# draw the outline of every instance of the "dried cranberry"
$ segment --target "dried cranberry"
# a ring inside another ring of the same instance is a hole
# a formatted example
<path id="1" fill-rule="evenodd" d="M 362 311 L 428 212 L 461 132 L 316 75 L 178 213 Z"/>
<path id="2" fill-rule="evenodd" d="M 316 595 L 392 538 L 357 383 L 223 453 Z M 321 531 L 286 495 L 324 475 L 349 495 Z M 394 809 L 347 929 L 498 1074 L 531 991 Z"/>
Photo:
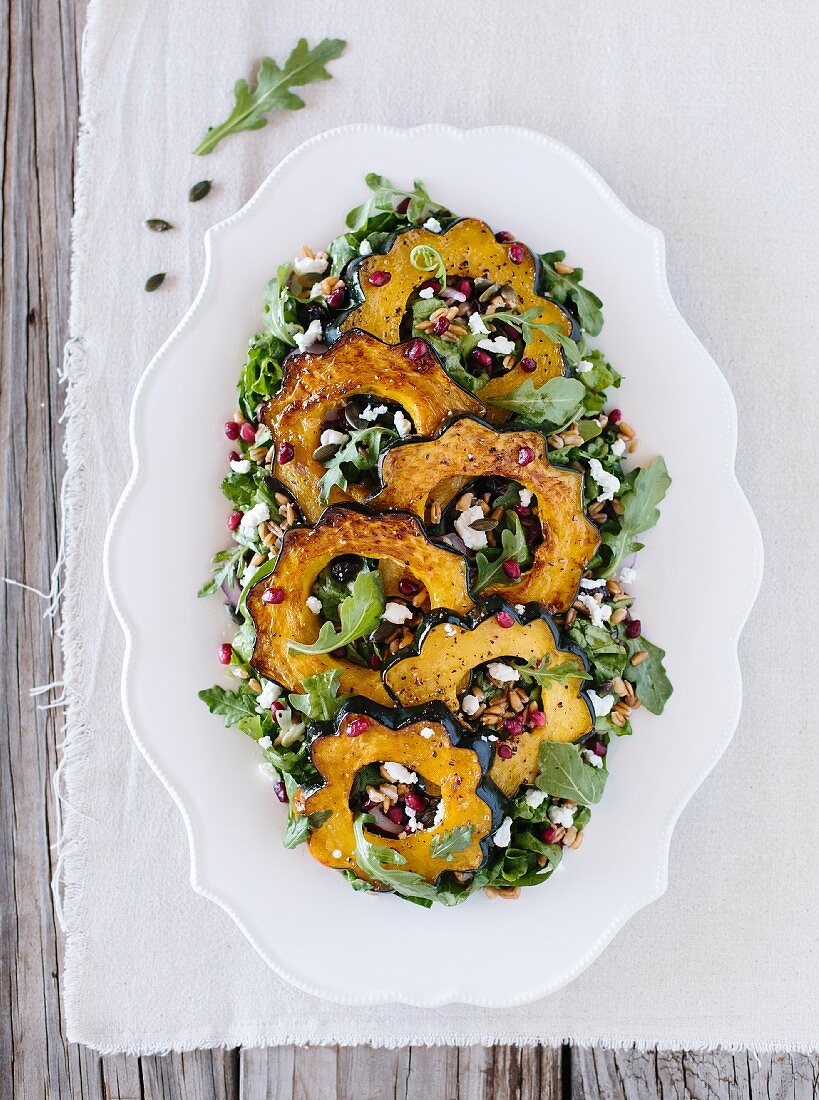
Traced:
<path id="1" fill-rule="evenodd" d="M 329 307 L 333 309 L 337 309 L 341 308 L 345 301 L 346 293 L 346 289 L 343 285 L 339 285 L 327 296 L 326 300 Z"/>
<path id="2" fill-rule="evenodd" d="M 381 669 L 382 663 L 378 655 L 374 653 L 370 657 L 369 662 L 370 668 L 377 671 Z"/>
<path id="3" fill-rule="evenodd" d="M 255 442 L 255 438 L 256 430 L 253 424 L 246 422 L 241 425 L 240 434 L 242 440 L 249 443 Z"/>
<path id="4" fill-rule="evenodd" d="M 408 578 L 404 578 L 399 581 L 398 586 L 399 593 L 404 596 L 410 598 L 418 594 L 421 590 L 421 585 L 417 582 Z"/>
<path id="5" fill-rule="evenodd" d="M 535 360 L 529 357 L 525 357 L 520 360 L 519 365 L 522 370 L 526 373 L 533 373 L 536 371 L 537 367 Z"/>
<path id="6" fill-rule="evenodd" d="M 370 723 L 368 718 L 361 716 L 352 719 L 348 724 L 346 730 L 347 736 L 352 737 L 360 735 L 369 727 Z"/>
<path id="7" fill-rule="evenodd" d="M 400 806 L 396 805 L 390 807 L 386 814 L 390 821 L 397 825 L 401 825 L 404 820 L 404 815 Z"/>
<path id="8" fill-rule="evenodd" d="M 523 730 L 524 726 L 524 722 L 523 718 L 519 716 L 504 719 L 504 728 L 510 735 L 515 736 L 520 734 Z"/>
<path id="9" fill-rule="evenodd" d="M 492 365 L 492 356 L 485 350 L 480 348 L 476 348 L 470 353 L 470 358 L 474 364 L 484 369 L 489 369 Z"/>
<path id="10" fill-rule="evenodd" d="M 242 518 L 243 513 L 239 511 L 234 511 L 228 516 L 227 523 L 229 530 L 234 531 L 238 528 Z"/>
<path id="11" fill-rule="evenodd" d="M 552 844 L 557 841 L 558 833 L 557 827 L 553 825 L 547 825 L 540 832 L 540 837 L 543 842 L 547 844 Z"/>
<path id="12" fill-rule="evenodd" d="M 420 795 L 413 791 L 410 791 L 405 798 L 406 805 L 417 813 L 423 811 L 426 805 L 426 802 Z"/>
<path id="13" fill-rule="evenodd" d="M 514 243 L 510 245 L 508 252 L 509 258 L 514 264 L 521 264 L 525 258 L 526 250 L 522 244 Z"/>
<path id="14" fill-rule="evenodd" d="M 498 624 L 503 628 L 511 628 L 515 623 L 514 617 L 508 612 L 503 610 L 496 613 L 495 618 Z"/>
<path id="15" fill-rule="evenodd" d="M 500 243 L 506 243 L 510 242 L 514 240 L 514 235 L 507 231 L 500 231 L 495 234 L 495 239 Z"/>
<path id="16" fill-rule="evenodd" d="M 641 621 L 638 619 L 633 619 L 626 625 L 626 636 L 630 639 L 637 639 L 641 634 Z"/>
<path id="17" fill-rule="evenodd" d="M 282 803 L 287 803 L 288 799 L 284 782 L 280 780 L 274 784 L 274 792 L 278 800 Z"/>
<path id="18" fill-rule="evenodd" d="M 289 463 L 294 457 L 295 452 L 292 443 L 283 440 L 279 445 L 277 451 L 277 462 L 281 465 Z"/>
<path id="19" fill-rule="evenodd" d="M 412 361 L 416 361 L 426 356 L 428 348 L 427 344 L 423 340 L 417 339 L 407 345 L 406 352 L 407 357 Z"/>
<path id="20" fill-rule="evenodd" d="M 433 326 L 433 331 L 435 335 L 441 336 L 449 329 L 450 325 L 449 319 L 444 314 L 436 319 Z"/>
<path id="21" fill-rule="evenodd" d="M 267 587 L 262 594 L 262 603 L 268 605 L 276 605 L 280 604 L 284 601 L 285 595 L 284 589 L 280 587 Z"/>
<path id="22" fill-rule="evenodd" d="M 234 441 L 239 437 L 240 431 L 240 425 L 234 421 L 225 422 L 224 430 L 226 435 L 229 440 Z"/>
<path id="23" fill-rule="evenodd" d="M 536 710 L 529 713 L 528 718 L 528 724 L 533 728 L 543 728 L 546 724 L 546 716 L 544 712 L 539 710 Z"/>
<path id="24" fill-rule="evenodd" d="M 607 747 L 605 743 L 600 740 L 593 740 L 588 746 L 589 750 L 597 756 L 604 757 L 607 752 Z"/>
<path id="25" fill-rule="evenodd" d="M 404 215 L 408 209 L 410 202 L 410 197 L 404 197 L 396 206 L 396 212 L 401 215 Z"/>
<path id="26" fill-rule="evenodd" d="M 502 563 L 502 568 L 507 577 L 514 580 L 520 579 L 521 573 L 521 568 L 517 561 L 510 559 Z"/>
<path id="27" fill-rule="evenodd" d="M 219 662 L 225 665 L 230 664 L 232 656 L 232 646 L 227 643 L 223 643 L 219 646 L 218 655 Z"/>
<path id="28" fill-rule="evenodd" d="M 614 425 L 618 424 L 622 419 L 622 413 L 619 408 L 615 408 L 608 413 L 608 423 Z"/>
<path id="29" fill-rule="evenodd" d="M 383 270 L 375 270 L 368 277 L 368 282 L 372 285 L 378 287 L 386 285 L 391 280 L 391 273 Z"/>
<path id="30" fill-rule="evenodd" d="M 513 750 L 511 746 L 502 742 L 497 744 L 497 755 L 503 759 L 510 759 L 513 754 Z"/>
<path id="31" fill-rule="evenodd" d="M 518 452 L 517 463 L 521 466 L 526 466 L 535 460 L 535 452 L 530 446 L 522 446 Z"/>

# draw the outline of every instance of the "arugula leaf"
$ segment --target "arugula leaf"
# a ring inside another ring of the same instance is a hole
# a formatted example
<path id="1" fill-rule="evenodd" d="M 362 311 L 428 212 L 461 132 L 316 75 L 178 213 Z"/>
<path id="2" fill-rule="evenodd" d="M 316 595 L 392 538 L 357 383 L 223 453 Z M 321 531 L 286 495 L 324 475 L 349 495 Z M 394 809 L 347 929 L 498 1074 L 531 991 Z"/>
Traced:
<path id="1" fill-rule="evenodd" d="M 673 692 L 673 687 L 668 677 L 663 664 L 665 651 L 649 642 L 645 637 L 632 640 L 628 638 L 625 643 L 630 656 L 640 652 L 648 652 L 648 658 L 637 665 L 633 665 L 629 662 L 625 667 L 624 676 L 634 684 L 636 693 L 640 701 L 651 713 L 657 715 L 662 714 L 665 704 Z"/>
<path id="2" fill-rule="evenodd" d="M 340 629 L 336 630 L 332 622 L 324 622 L 315 643 L 307 644 L 289 641 L 288 650 L 296 652 L 318 654 L 331 652 L 373 632 L 378 626 L 386 604 L 381 574 L 376 570 L 362 569 L 350 584 L 350 594 L 338 605 Z"/>
<path id="3" fill-rule="evenodd" d="M 531 682 L 548 689 L 555 683 L 562 684 L 572 680 L 587 680 L 592 678 L 577 662 L 566 661 L 552 666 L 546 665 L 540 667 L 529 665 L 516 666 L 521 679 L 525 682 Z"/>
<path id="4" fill-rule="evenodd" d="M 288 808 L 288 821 L 282 837 L 282 843 L 285 848 L 291 849 L 296 847 L 307 840 L 313 830 L 320 827 L 333 813 L 329 810 L 319 810 L 307 815 L 295 813 L 293 809 L 293 797 L 298 786 L 297 780 L 288 773 L 284 771 L 283 778 L 289 801 Z"/>
<path id="5" fill-rule="evenodd" d="M 442 859 L 451 862 L 454 854 L 465 850 L 470 846 L 474 832 L 474 825 L 463 825 L 450 830 L 448 829 L 433 838 L 430 845 L 430 853 L 433 858 Z"/>
<path id="6" fill-rule="evenodd" d="M 503 529 L 501 533 L 501 547 L 492 549 L 490 553 L 478 552 L 475 560 L 477 572 L 475 587 L 476 595 L 491 584 L 498 582 L 503 583 L 515 583 L 506 574 L 503 569 L 504 562 L 512 560 L 523 566 L 530 564 L 531 552 L 520 519 L 515 512 L 506 512 L 507 520 L 512 526 Z"/>
<path id="7" fill-rule="evenodd" d="M 223 479 L 221 486 L 223 494 L 233 507 L 238 510 L 246 511 L 259 503 L 266 503 L 274 515 L 278 513 L 279 507 L 271 490 L 266 482 L 267 472 L 261 467 L 252 465 L 250 470 L 245 474 L 233 472 Z"/>
<path id="8" fill-rule="evenodd" d="M 346 218 L 346 225 L 354 231 L 359 231 L 365 228 L 374 216 L 380 213 L 387 213 L 395 215 L 395 204 L 405 198 L 409 198 L 410 202 L 406 212 L 406 220 L 413 224 L 417 224 L 433 211 L 441 212 L 444 208 L 434 205 L 422 181 L 418 179 L 414 180 L 412 191 L 403 191 L 395 187 L 390 180 L 376 173 L 369 173 L 365 178 L 365 182 L 373 194 L 366 202 L 350 211 Z"/>
<path id="9" fill-rule="evenodd" d="M 505 849 L 495 849 L 492 864 L 486 874 L 486 884 L 497 886 L 501 888 L 515 886 L 535 886 L 547 880 L 560 864 L 563 854 L 562 845 L 545 843 L 530 830 L 515 823 L 510 843 Z M 545 857 L 548 862 L 545 866 L 541 866 L 538 857 Z"/>
<path id="10" fill-rule="evenodd" d="M 289 264 L 282 264 L 277 269 L 276 276 L 266 287 L 263 315 L 265 325 L 269 333 L 289 348 L 297 345 L 293 334 L 299 327 L 297 312 L 297 300 L 290 291 L 289 282 L 293 267 Z"/>
<path id="11" fill-rule="evenodd" d="M 290 349 L 290 345 L 271 333 L 258 333 L 250 342 L 245 362 L 238 383 L 239 401 L 243 414 L 250 420 L 255 420 L 258 406 L 272 397 L 278 392 L 282 379 L 282 362 Z"/>
<path id="12" fill-rule="evenodd" d="M 234 86 L 235 106 L 224 123 L 208 129 L 204 138 L 194 151 L 195 155 L 208 155 L 228 135 L 242 131 L 260 129 L 267 125 L 267 115 L 274 109 L 298 110 L 305 106 L 304 101 L 289 88 L 331 79 L 331 75 L 325 67 L 327 63 L 339 57 L 346 47 L 346 42 L 338 39 L 324 39 L 311 50 L 303 37 L 297 43 L 282 68 L 270 57 L 263 58 L 259 64 L 256 76 L 256 86 L 252 91 L 245 79 L 239 79 Z"/>
<path id="13" fill-rule="evenodd" d="M 536 783 L 537 787 L 555 797 L 570 800 L 587 806 L 599 802 L 602 796 L 608 775 L 604 768 L 599 769 L 585 763 L 578 748 L 574 744 L 543 741 L 538 754 L 539 774 Z"/>
<path id="14" fill-rule="evenodd" d="M 403 897 L 411 899 L 419 899 L 427 908 L 438 895 L 436 887 L 414 872 L 394 869 L 406 862 L 405 857 L 390 847 L 371 843 L 365 836 L 364 825 L 375 820 L 369 815 L 359 815 L 354 819 L 355 847 L 355 859 L 360 869 L 371 879 L 393 889 Z"/>
<path id="15" fill-rule="evenodd" d="M 546 423 L 549 432 L 554 432 L 575 419 L 586 391 L 582 383 L 576 379 L 559 376 L 550 379 L 540 387 L 535 387 L 531 378 L 527 378 L 523 383 L 510 393 L 497 396 L 493 399 L 493 404 L 511 411 L 524 420 L 536 426 Z"/>
<path id="16" fill-rule="evenodd" d="M 591 664 L 598 682 L 603 682 L 623 674 L 627 658 L 626 648 L 604 628 L 594 626 L 586 619 L 576 619 L 567 633 L 569 638 L 585 652 Z"/>
<path id="17" fill-rule="evenodd" d="M 442 287 L 446 286 L 447 273 L 445 265 L 439 252 L 430 245 L 417 245 L 411 250 L 409 258 L 411 266 L 418 270 L 429 274 L 437 279 Z"/>
<path id="18" fill-rule="evenodd" d="M 368 428 L 351 430 L 349 440 L 325 463 L 327 471 L 320 480 L 320 498 L 323 503 L 328 502 L 332 486 L 337 485 L 343 489 L 347 487 L 350 468 L 362 473 L 376 467 L 380 455 L 385 446 L 398 438 L 398 431 L 377 425 Z M 345 473 L 344 466 L 348 468 Z"/>
<path id="19" fill-rule="evenodd" d="M 520 331 L 526 344 L 531 342 L 534 333 L 541 330 L 551 342 L 559 345 L 563 351 L 567 360 L 571 365 L 575 365 L 582 360 L 582 352 L 577 342 L 565 334 L 557 323 L 538 322 L 536 318 L 540 315 L 541 310 L 535 306 L 520 313 L 513 311 L 499 311 L 486 318 L 491 322 L 504 322 Z"/>
<path id="20" fill-rule="evenodd" d="M 577 373 L 577 376 L 587 389 L 595 394 L 600 393 L 611 387 L 619 388 L 622 377 L 615 369 L 598 348 L 584 351 L 583 362 L 592 368 Z"/>
<path id="21" fill-rule="evenodd" d="M 230 548 L 219 552 L 213 557 L 212 561 L 214 568 L 211 578 L 200 587 L 197 594 L 200 598 L 215 594 L 223 584 L 233 585 L 236 581 L 239 573 L 243 568 L 245 555 L 248 549 L 243 545 L 236 544 Z"/>
<path id="22" fill-rule="evenodd" d="M 343 695 L 339 696 L 340 669 L 335 668 L 320 672 L 305 678 L 303 682 L 305 694 L 290 694 L 288 698 L 290 705 L 300 711 L 304 717 L 316 721 L 329 721 L 335 718 L 343 703 L 349 696 Z"/>
<path id="23" fill-rule="evenodd" d="M 198 696 L 205 704 L 211 713 L 223 716 L 225 720 L 225 726 L 229 728 L 235 725 L 245 718 L 256 718 L 256 694 L 247 689 L 240 688 L 236 691 L 231 691 L 217 685 L 199 692 Z"/>
<path id="24" fill-rule="evenodd" d="M 554 265 L 565 260 L 565 251 L 555 251 L 539 255 L 543 280 L 550 296 L 561 304 L 571 301 L 576 309 L 579 321 L 583 329 L 592 336 L 598 335 L 603 328 L 602 302 L 596 295 L 580 284 L 584 274 L 582 268 L 576 268 L 570 273 L 566 274 L 558 272 Z"/>
<path id="25" fill-rule="evenodd" d="M 632 488 L 620 497 L 623 508 L 619 531 L 615 534 L 604 533 L 603 540 L 610 552 L 610 560 L 601 576 L 611 577 L 628 555 L 642 547 L 636 540 L 636 536 L 648 530 L 655 525 L 659 518 L 658 505 L 663 499 L 671 483 L 663 457 L 657 457 L 647 466 L 640 469 L 635 478 Z"/>

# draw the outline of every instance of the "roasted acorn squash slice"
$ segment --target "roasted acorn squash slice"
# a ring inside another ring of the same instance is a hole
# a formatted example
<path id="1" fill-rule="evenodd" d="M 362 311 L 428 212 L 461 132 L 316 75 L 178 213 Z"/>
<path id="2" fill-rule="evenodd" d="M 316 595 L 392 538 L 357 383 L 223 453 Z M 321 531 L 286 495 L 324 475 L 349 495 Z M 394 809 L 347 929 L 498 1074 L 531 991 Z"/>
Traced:
<path id="1" fill-rule="evenodd" d="M 328 866 L 351 870 L 366 878 L 355 860 L 354 813 L 350 806 L 351 789 L 357 773 L 370 763 L 397 762 L 422 777 L 427 787 L 439 792 L 444 811 L 438 824 L 400 839 L 373 834 L 368 839 L 399 851 L 406 861 L 399 869 L 414 872 L 434 884 L 443 872 L 468 872 L 478 870 L 486 860 L 489 838 L 501 820 L 501 801 L 493 784 L 485 779 L 492 752 L 489 742 L 468 739 L 441 705 L 408 709 L 381 707 L 361 698 L 352 698 L 342 708 L 332 730 L 317 735 L 310 744 L 310 756 L 324 783 L 313 791 L 298 790 L 293 803 L 297 813 L 331 812 L 326 821 L 312 832 L 307 845 L 314 858 Z M 432 855 L 432 842 L 448 830 L 470 825 L 474 829 L 468 846 L 443 858 Z"/>
<path id="2" fill-rule="evenodd" d="M 460 698 L 469 688 L 473 670 L 489 661 L 519 658 L 530 664 L 546 660 L 547 665 L 576 661 L 579 673 L 588 671 L 584 657 L 576 651 L 558 648 L 558 633 L 549 614 L 535 604 L 528 604 L 522 611 L 494 596 L 464 618 L 443 610 L 429 613 L 411 645 L 388 664 L 383 671 L 384 682 L 397 702 L 406 707 L 438 701 L 458 715 Z M 533 785 L 538 775 L 538 750 L 543 741 L 574 742 L 591 731 L 594 721 L 592 709 L 579 677 L 553 684 L 542 692 L 542 706 L 546 719 L 544 727 L 526 730 L 504 742 L 513 750 L 509 758 L 495 757 L 490 774 L 498 788 L 509 797 L 523 784 Z"/>
<path id="3" fill-rule="evenodd" d="M 539 315 L 532 320 L 547 324 L 557 323 L 567 336 L 574 332 L 573 321 L 557 303 L 540 295 L 536 290 L 539 280 L 538 261 L 529 249 L 514 241 L 515 254 L 523 257 L 517 264 L 510 259 L 510 243 L 497 241 L 490 228 L 480 219 L 466 218 L 457 222 L 441 235 L 419 226 L 397 234 L 387 254 L 375 254 L 355 262 L 352 292 L 357 303 L 338 325 L 339 332 L 347 332 L 354 328 L 362 329 L 390 343 L 398 343 L 410 296 L 429 278 L 429 272 L 416 269 L 410 262 L 410 254 L 416 246 L 426 245 L 435 249 L 441 257 L 448 275 L 486 279 L 511 286 L 516 295 L 520 312 L 537 307 Z M 533 373 L 526 373 L 517 365 L 501 376 L 490 381 L 480 392 L 481 401 L 489 405 L 496 398 L 511 392 L 529 378 L 537 388 L 553 377 L 564 374 L 562 350 L 542 331 L 537 329 L 521 355 L 534 360 L 537 366 Z M 369 281 L 374 272 L 387 273 L 388 281 L 375 285 Z"/>
<path id="4" fill-rule="evenodd" d="M 276 680 L 289 690 L 302 690 L 304 678 L 329 668 L 341 668 L 340 688 L 343 692 L 358 694 L 382 702 L 390 701 L 378 672 L 326 654 L 306 654 L 288 650 L 289 640 L 310 644 L 318 635 L 318 616 L 305 605 L 318 574 L 336 558 L 349 554 L 385 561 L 401 568 L 426 587 L 432 608 L 448 607 L 465 613 L 473 605 L 467 589 L 467 562 L 459 553 L 430 542 L 416 516 L 398 512 L 376 514 L 356 505 L 328 507 L 315 527 L 296 527 L 286 530 L 274 569 L 248 592 L 246 606 L 257 630 L 252 663 L 265 677 Z M 264 602 L 266 589 L 280 589 L 281 603 Z"/>
<path id="5" fill-rule="evenodd" d="M 574 600 L 582 573 L 595 552 L 599 541 L 597 529 L 586 517 L 583 510 L 583 475 L 576 471 L 554 466 L 548 461 L 546 439 L 536 430 L 499 429 L 469 415 L 458 419 L 434 437 L 395 443 L 382 456 L 380 474 L 383 489 L 368 501 L 372 507 L 406 509 L 426 519 L 430 504 L 437 503 L 443 510 L 471 480 L 484 476 L 500 476 L 517 482 L 534 493 L 543 540 L 534 548 L 532 567 L 516 581 L 487 588 L 483 594 L 500 593 L 518 602 L 536 601 L 554 613 L 567 610 Z"/>
<path id="6" fill-rule="evenodd" d="M 282 385 L 278 394 L 262 408 L 262 419 L 271 431 L 277 451 L 275 473 L 293 494 L 308 522 L 315 522 L 326 504 L 320 500 L 320 479 L 327 470 L 312 456 L 318 448 L 326 416 L 346 399 L 356 394 L 366 394 L 394 401 L 405 409 L 417 433 L 426 434 L 436 431 L 448 417 L 463 412 L 482 412 L 482 404 L 447 375 L 432 349 L 423 344 L 424 354 L 414 359 L 407 353 L 418 350 L 419 340 L 392 347 L 366 333 L 351 331 L 323 354 L 291 354 L 285 361 Z M 350 484 L 345 491 L 334 485 L 331 491 L 331 503 L 363 499 L 369 494 L 364 486 Z"/>

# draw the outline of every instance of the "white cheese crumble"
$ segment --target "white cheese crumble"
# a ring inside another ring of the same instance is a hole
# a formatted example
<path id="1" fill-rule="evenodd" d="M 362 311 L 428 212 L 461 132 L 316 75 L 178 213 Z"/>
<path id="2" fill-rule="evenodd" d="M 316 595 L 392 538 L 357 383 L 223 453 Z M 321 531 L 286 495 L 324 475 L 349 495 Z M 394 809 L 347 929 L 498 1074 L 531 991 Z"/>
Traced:
<path id="1" fill-rule="evenodd" d="M 491 339 L 482 340 L 478 343 L 478 347 L 487 351 L 503 355 L 511 354 L 515 349 L 515 343 L 503 336 L 499 335 Z"/>
<path id="2" fill-rule="evenodd" d="M 399 437 L 404 438 L 409 435 L 412 430 L 412 426 L 411 422 L 404 414 L 401 410 L 397 410 L 394 416 L 394 422 L 395 428 L 398 433 Z"/>
<path id="3" fill-rule="evenodd" d="M 515 611 L 520 615 L 524 614 L 526 609 L 524 604 L 515 604 L 514 607 Z"/>
<path id="4" fill-rule="evenodd" d="M 621 458 L 626 452 L 626 445 L 625 440 L 618 438 L 611 444 L 611 450 L 614 455 Z"/>
<path id="5" fill-rule="evenodd" d="M 620 489 L 620 480 L 614 475 L 605 470 L 599 460 L 592 458 L 589 463 L 590 471 L 592 477 L 596 483 L 603 491 L 597 500 L 604 501 L 612 500 L 614 495 Z"/>
<path id="6" fill-rule="evenodd" d="M 601 769 L 603 765 L 603 758 L 599 756 L 590 750 L 584 750 L 581 754 L 586 763 L 597 769 Z"/>
<path id="7" fill-rule="evenodd" d="M 242 588 L 246 587 L 255 572 L 257 567 L 248 564 L 244 570 L 240 579 L 240 587 Z"/>
<path id="8" fill-rule="evenodd" d="M 332 854 L 333 859 L 341 859 L 343 854 L 341 850 L 337 849 L 335 849 Z"/>
<path id="9" fill-rule="evenodd" d="M 527 805 L 533 808 L 538 808 L 543 802 L 547 800 L 549 796 L 547 792 L 535 789 L 530 789 L 525 794 L 524 799 Z"/>
<path id="10" fill-rule="evenodd" d="M 366 238 L 360 242 L 358 251 L 361 256 L 366 256 L 371 255 L 373 250 L 370 243 Z"/>
<path id="11" fill-rule="evenodd" d="M 471 331 L 474 334 L 488 335 L 489 331 L 485 324 L 482 315 L 476 311 L 471 314 L 468 319 L 468 324 Z"/>
<path id="12" fill-rule="evenodd" d="M 611 618 L 612 610 L 611 606 L 607 604 L 598 604 L 596 600 L 589 594 L 582 592 L 578 594 L 577 598 L 589 612 L 590 618 L 593 626 L 598 627 L 602 627 Z"/>
<path id="13" fill-rule="evenodd" d="M 472 523 L 484 518 L 484 513 L 478 505 L 473 505 L 461 512 L 454 522 L 455 530 L 467 548 L 473 550 L 483 549 L 487 544 L 487 537 L 486 532 L 476 531 L 471 527 Z"/>
<path id="14" fill-rule="evenodd" d="M 463 699 L 461 703 L 461 709 L 465 715 L 472 717 L 476 713 L 482 703 L 475 695 L 467 694 Z"/>
<path id="15" fill-rule="evenodd" d="M 531 503 L 533 496 L 533 492 L 526 488 L 520 488 L 519 495 L 520 505 L 527 508 Z"/>
<path id="16" fill-rule="evenodd" d="M 269 782 L 274 783 L 279 782 L 279 775 L 269 762 L 263 762 L 258 765 L 258 771 L 261 776 Z"/>
<path id="17" fill-rule="evenodd" d="M 443 799 L 441 799 L 438 804 L 433 821 L 432 828 L 439 826 L 443 822 L 445 814 L 445 805 Z"/>
<path id="18" fill-rule="evenodd" d="M 270 519 L 270 512 L 268 504 L 262 501 L 244 513 L 239 525 L 240 532 L 245 536 L 252 537 L 256 532 L 258 525 Z"/>
<path id="19" fill-rule="evenodd" d="M 326 429 L 320 435 L 320 446 L 339 445 L 346 443 L 350 438 L 347 433 L 338 431 L 333 429 Z"/>
<path id="20" fill-rule="evenodd" d="M 412 610 L 404 605 L 396 602 L 388 602 L 382 615 L 382 620 L 398 625 L 400 625 L 412 618 L 413 614 Z"/>
<path id="21" fill-rule="evenodd" d="M 271 748 L 273 743 L 271 737 L 266 735 L 258 739 L 257 743 L 259 747 L 266 750 Z"/>
<path id="22" fill-rule="evenodd" d="M 594 711 L 596 717 L 606 717 L 611 711 L 616 698 L 611 694 L 601 696 L 591 689 L 587 693 L 592 704 Z"/>
<path id="23" fill-rule="evenodd" d="M 311 595 L 305 600 L 306 607 L 315 614 L 319 614 L 322 609 L 322 605 L 321 601 L 318 597 Z"/>
<path id="24" fill-rule="evenodd" d="M 444 634 L 448 637 L 454 637 L 456 633 L 456 629 L 453 625 L 449 623 L 445 623 L 443 628 Z"/>
<path id="25" fill-rule="evenodd" d="M 385 762 L 382 769 L 393 782 L 411 785 L 417 782 L 417 774 L 398 762 Z"/>
<path id="26" fill-rule="evenodd" d="M 233 472 L 241 474 L 245 474 L 249 472 L 251 467 L 251 463 L 249 459 L 242 459 L 238 460 L 231 460 L 230 465 Z"/>
<path id="27" fill-rule="evenodd" d="M 326 257 L 315 257 L 303 256 L 294 258 L 293 265 L 297 274 L 323 274 L 326 270 L 329 264 L 329 259 Z"/>
<path id="28" fill-rule="evenodd" d="M 431 727 L 425 726 L 419 731 L 419 735 L 425 738 L 425 739 L 429 739 L 434 736 L 434 731 Z"/>
<path id="29" fill-rule="evenodd" d="M 374 407 L 367 405 L 360 415 L 362 420 L 373 422 L 382 414 L 388 411 L 386 405 L 379 405 Z"/>
<path id="30" fill-rule="evenodd" d="M 552 805 L 547 812 L 547 816 L 552 824 L 561 826 L 568 828 L 572 826 L 574 818 L 574 809 L 568 806 L 562 806 Z"/>
<path id="31" fill-rule="evenodd" d="M 621 582 L 625 584 L 632 584 L 636 578 L 636 570 L 629 567 L 624 567 L 620 570 L 619 577 Z"/>
<path id="32" fill-rule="evenodd" d="M 576 365 L 575 369 L 576 373 L 582 374 L 590 372 L 593 368 L 593 364 L 586 360 L 582 360 Z"/>
<path id="33" fill-rule="evenodd" d="M 583 579 L 579 582 L 582 589 L 593 591 L 593 590 L 605 587 L 605 581 L 597 579 Z"/>
<path id="34" fill-rule="evenodd" d="M 431 287 L 424 287 L 419 292 L 419 297 L 426 300 L 431 299 L 434 295 L 434 289 Z"/>
<path id="35" fill-rule="evenodd" d="M 494 845 L 498 847 L 505 848 L 509 845 L 511 838 L 512 817 L 506 816 L 494 835 L 493 840 Z"/>
<path id="36" fill-rule="evenodd" d="M 279 699 L 281 694 L 281 689 L 279 685 L 271 681 L 265 681 L 263 685 L 262 690 L 257 697 L 257 713 L 264 713 L 269 711 L 273 703 Z"/>
<path id="37" fill-rule="evenodd" d="M 492 662 L 487 665 L 487 673 L 492 679 L 502 683 L 514 683 L 520 679 L 520 674 L 516 669 L 503 662 Z"/>
<path id="38" fill-rule="evenodd" d="M 435 217 L 430 217 L 422 226 L 432 232 L 439 233 L 441 232 L 442 228 L 439 221 Z"/>
<path id="39" fill-rule="evenodd" d="M 297 347 L 300 352 L 305 352 L 316 343 L 322 341 L 324 334 L 320 319 L 314 319 L 303 333 L 294 333 L 294 337 Z"/>

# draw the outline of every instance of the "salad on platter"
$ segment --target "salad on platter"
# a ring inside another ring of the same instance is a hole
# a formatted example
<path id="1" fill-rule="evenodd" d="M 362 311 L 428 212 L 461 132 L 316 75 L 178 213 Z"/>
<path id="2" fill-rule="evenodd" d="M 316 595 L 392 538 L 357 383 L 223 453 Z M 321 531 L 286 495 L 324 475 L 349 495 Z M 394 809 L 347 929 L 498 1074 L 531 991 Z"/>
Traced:
<path id="1" fill-rule="evenodd" d="M 382 176 L 370 174 L 366 201 L 347 215 L 346 229 L 323 249 L 308 248 L 278 268 L 266 291 L 262 324 L 241 369 L 236 410 L 223 428 L 230 445 L 222 491 L 228 502 L 228 545 L 217 553 L 200 595 L 224 600 L 232 634 L 217 649 L 228 680 L 199 692 L 209 709 L 256 742 L 275 796 L 288 807 L 284 846 L 306 845 L 315 860 L 341 873 L 355 890 L 387 892 L 422 906 L 458 904 L 478 892 L 509 899 L 551 878 L 567 851 L 580 848 L 595 805 L 605 793 L 611 738 L 630 734 L 640 707 L 659 715 L 672 691 L 660 648 L 646 639 L 632 593 L 643 534 L 655 524 L 670 480 L 662 457 L 636 465 L 637 436 L 612 397 L 622 377 L 594 341 L 603 328 L 602 304 L 561 250 L 536 254 L 512 233 L 452 212 L 431 198 L 421 180 L 402 191 Z"/>

